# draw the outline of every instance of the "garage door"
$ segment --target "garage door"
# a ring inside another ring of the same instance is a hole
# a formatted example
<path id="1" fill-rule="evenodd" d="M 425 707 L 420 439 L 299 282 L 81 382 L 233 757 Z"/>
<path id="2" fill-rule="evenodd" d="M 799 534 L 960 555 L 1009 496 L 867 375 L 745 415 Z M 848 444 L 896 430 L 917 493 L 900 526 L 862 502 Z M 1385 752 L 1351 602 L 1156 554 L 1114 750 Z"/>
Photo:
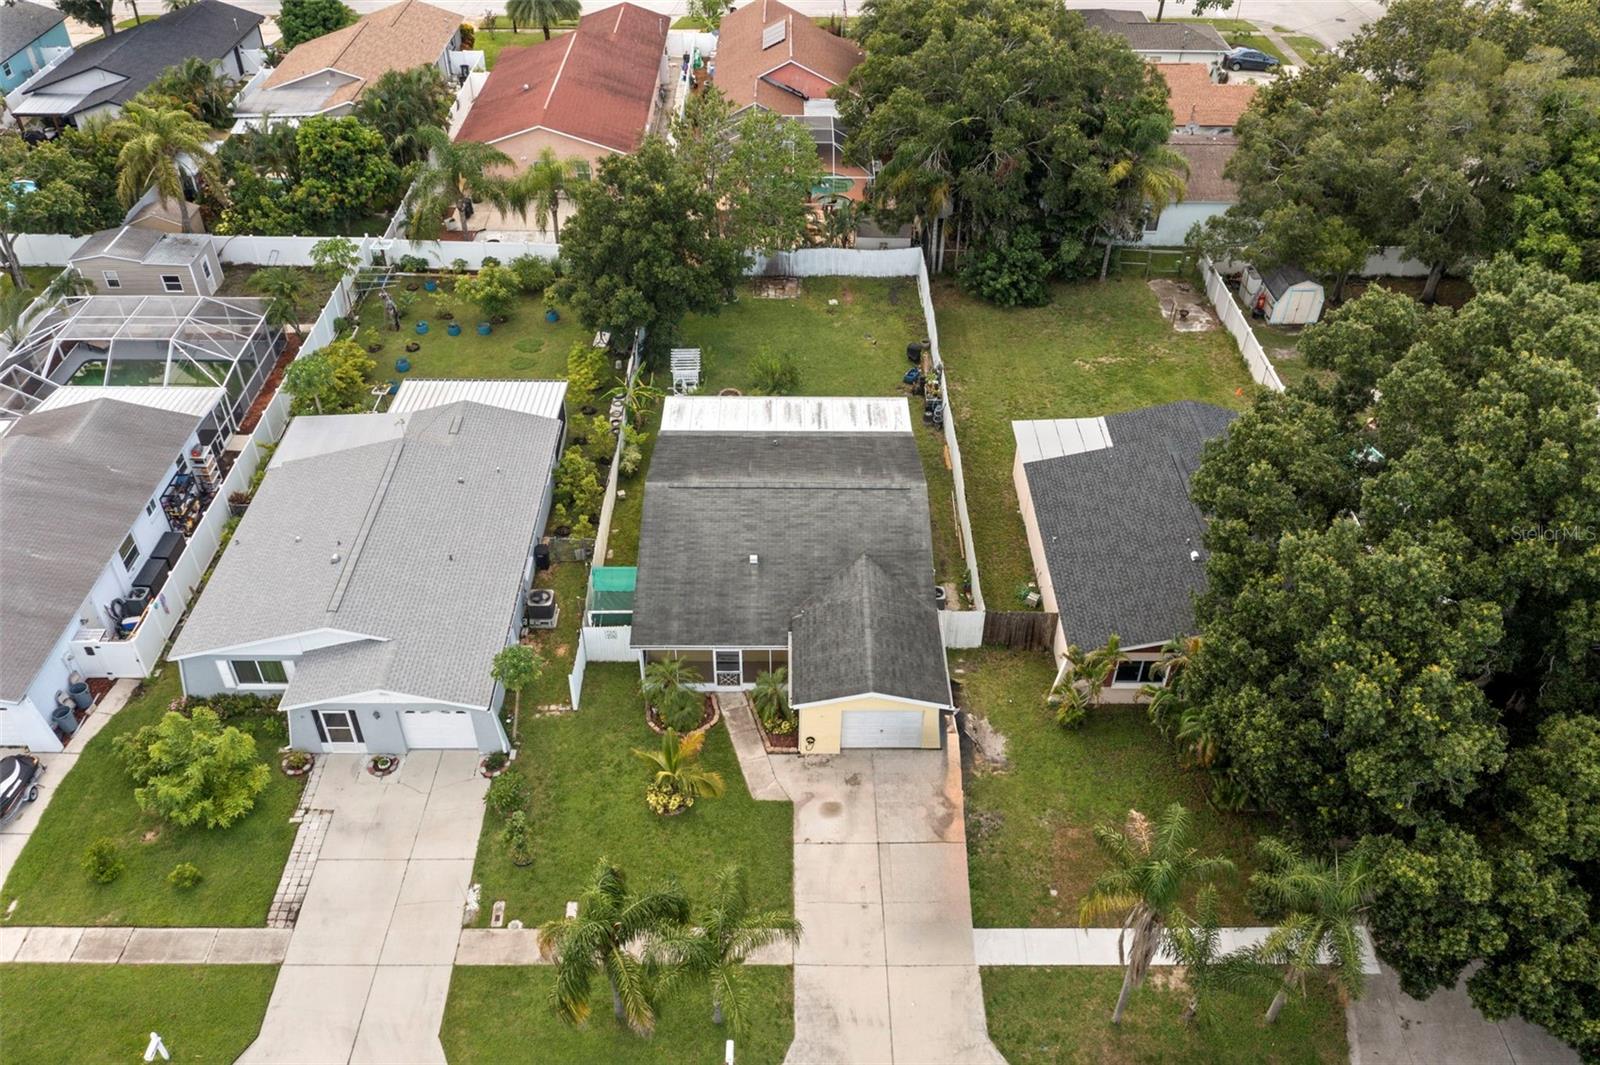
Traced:
<path id="1" fill-rule="evenodd" d="M 477 744 L 470 712 L 463 710 L 407 710 L 402 713 L 403 734 L 408 749 L 475 749 Z"/>
<path id="2" fill-rule="evenodd" d="M 918 748 L 922 746 L 923 712 L 899 710 L 889 711 L 852 710 L 842 712 L 840 742 L 840 748 Z"/>

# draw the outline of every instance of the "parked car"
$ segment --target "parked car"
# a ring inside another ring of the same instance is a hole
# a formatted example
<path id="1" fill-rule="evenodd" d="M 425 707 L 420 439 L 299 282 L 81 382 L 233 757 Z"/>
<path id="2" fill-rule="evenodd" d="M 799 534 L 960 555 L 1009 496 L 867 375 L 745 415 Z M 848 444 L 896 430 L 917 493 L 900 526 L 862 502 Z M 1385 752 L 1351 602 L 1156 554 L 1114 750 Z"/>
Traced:
<path id="1" fill-rule="evenodd" d="M 1281 64 L 1279 60 L 1259 50 L 1243 47 L 1236 47 L 1223 54 L 1222 63 L 1225 68 L 1231 71 L 1247 70 L 1262 71 L 1272 71 Z"/>
<path id="2" fill-rule="evenodd" d="M 0 758 L 0 827 L 17 817 L 25 806 L 39 798 L 39 777 L 45 768 L 38 758 L 28 753 Z"/>

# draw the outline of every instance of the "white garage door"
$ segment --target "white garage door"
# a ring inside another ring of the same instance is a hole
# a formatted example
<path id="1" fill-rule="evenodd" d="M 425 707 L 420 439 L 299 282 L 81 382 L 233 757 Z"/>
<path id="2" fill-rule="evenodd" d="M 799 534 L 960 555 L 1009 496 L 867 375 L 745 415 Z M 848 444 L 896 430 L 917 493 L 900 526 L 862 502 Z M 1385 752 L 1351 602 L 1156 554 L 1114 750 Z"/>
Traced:
<path id="1" fill-rule="evenodd" d="M 476 748 L 477 744 L 470 712 L 463 710 L 405 710 L 402 714 L 403 735 L 408 749 L 459 749 Z"/>
<path id="2" fill-rule="evenodd" d="M 840 748 L 917 748 L 922 746 L 923 712 L 900 710 L 847 710 L 842 713 Z"/>

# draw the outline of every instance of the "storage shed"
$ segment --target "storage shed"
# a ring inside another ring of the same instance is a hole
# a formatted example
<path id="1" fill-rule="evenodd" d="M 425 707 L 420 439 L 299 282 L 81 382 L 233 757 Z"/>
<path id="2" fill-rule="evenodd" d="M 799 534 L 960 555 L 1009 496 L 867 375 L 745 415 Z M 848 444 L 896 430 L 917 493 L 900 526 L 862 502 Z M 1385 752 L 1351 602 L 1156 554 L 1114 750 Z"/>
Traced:
<path id="1" fill-rule="evenodd" d="M 1241 295 L 1252 314 L 1258 314 L 1272 325 L 1303 325 L 1319 321 L 1325 300 L 1323 286 L 1300 268 L 1293 266 L 1280 266 L 1261 276 L 1252 266 L 1246 268 L 1241 285 Z"/>
<path id="2" fill-rule="evenodd" d="M 95 292 L 110 295 L 214 295 L 222 281 L 222 266 L 210 239 L 203 235 L 179 235 L 148 228 L 125 226 L 95 233 L 69 258 L 69 264 L 94 287 Z"/>

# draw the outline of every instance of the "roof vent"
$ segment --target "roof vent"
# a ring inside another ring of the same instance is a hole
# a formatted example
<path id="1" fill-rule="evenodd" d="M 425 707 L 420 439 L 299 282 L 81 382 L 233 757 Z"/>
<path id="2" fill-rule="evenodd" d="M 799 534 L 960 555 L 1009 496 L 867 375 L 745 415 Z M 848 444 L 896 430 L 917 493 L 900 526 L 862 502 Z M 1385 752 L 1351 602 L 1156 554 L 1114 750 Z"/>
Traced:
<path id="1" fill-rule="evenodd" d="M 330 556 L 330 564 L 339 564 L 341 557 L 337 551 Z"/>
<path id="2" fill-rule="evenodd" d="M 1200 551 L 1191 549 L 1189 556 L 1191 562 L 1198 562 L 1200 559 Z"/>
<path id="3" fill-rule="evenodd" d="M 753 553 L 749 555 L 749 563 L 753 566 L 758 564 L 759 560 L 759 556 Z"/>
<path id="4" fill-rule="evenodd" d="M 530 91 L 530 84 L 524 83 L 521 87 L 521 92 L 526 92 Z"/>

